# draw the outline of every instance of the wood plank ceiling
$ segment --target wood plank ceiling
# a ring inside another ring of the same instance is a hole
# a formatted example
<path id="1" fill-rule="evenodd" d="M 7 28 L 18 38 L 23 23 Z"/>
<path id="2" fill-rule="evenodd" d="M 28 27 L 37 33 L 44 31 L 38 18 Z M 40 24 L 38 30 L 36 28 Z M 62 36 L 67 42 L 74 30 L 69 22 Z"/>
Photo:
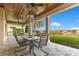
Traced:
<path id="1" fill-rule="evenodd" d="M 5 12 L 6 12 L 6 18 L 7 18 L 7 21 L 8 23 L 16 23 L 19 22 L 20 24 L 25 23 L 28 20 L 29 14 L 34 15 L 37 17 L 41 16 L 42 15 L 63 4 L 63 3 L 46 3 L 46 4 L 44 3 L 44 4 L 39 4 L 39 5 L 38 4 L 35 5 L 30 3 L 4 3 L 4 4 L 0 4 L 0 7 L 3 7 L 5 9 Z M 33 6 L 32 5 L 33 5 Z M 19 18 L 18 18 L 19 17 Z M 19 19 L 19 20 L 18 20 Z"/>

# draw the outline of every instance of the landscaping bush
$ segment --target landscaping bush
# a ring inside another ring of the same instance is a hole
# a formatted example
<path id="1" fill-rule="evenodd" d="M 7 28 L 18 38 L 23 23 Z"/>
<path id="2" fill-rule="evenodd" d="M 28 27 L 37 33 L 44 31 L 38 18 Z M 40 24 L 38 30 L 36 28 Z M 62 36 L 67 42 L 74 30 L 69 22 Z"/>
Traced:
<path id="1" fill-rule="evenodd" d="M 13 30 L 13 34 L 19 35 L 19 34 L 24 32 L 23 29 L 18 28 L 14 28 Z"/>

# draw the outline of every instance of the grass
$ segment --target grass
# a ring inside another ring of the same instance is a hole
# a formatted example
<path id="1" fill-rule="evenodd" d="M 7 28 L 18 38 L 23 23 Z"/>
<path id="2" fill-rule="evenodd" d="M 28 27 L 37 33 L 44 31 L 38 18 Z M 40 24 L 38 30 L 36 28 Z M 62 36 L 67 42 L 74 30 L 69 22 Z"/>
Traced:
<path id="1" fill-rule="evenodd" d="M 50 37 L 50 41 L 53 42 L 64 45 L 68 46 L 79 49 L 79 37 L 76 35 L 65 35 L 53 34 L 55 35 L 51 34 Z"/>

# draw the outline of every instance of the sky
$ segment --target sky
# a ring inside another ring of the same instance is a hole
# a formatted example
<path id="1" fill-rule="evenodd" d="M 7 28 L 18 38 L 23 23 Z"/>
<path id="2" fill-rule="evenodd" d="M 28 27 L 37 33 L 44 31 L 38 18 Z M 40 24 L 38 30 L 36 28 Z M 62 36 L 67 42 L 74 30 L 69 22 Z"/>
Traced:
<path id="1" fill-rule="evenodd" d="M 77 6 L 75 7 L 70 9 L 57 14 L 53 15 L 51 15 L 49 19 L 50 19 L 50 24 L 49 22 L 50 28 L 50 30 L 59 30 L 72 29 L 79 29 L 79 6 Z M 40 28 L 36 28 L 38 29 L 45 30 L 45 19 L 44 21 L 45 18 L 42 19 L 43 26 L 41 26 Z"/>

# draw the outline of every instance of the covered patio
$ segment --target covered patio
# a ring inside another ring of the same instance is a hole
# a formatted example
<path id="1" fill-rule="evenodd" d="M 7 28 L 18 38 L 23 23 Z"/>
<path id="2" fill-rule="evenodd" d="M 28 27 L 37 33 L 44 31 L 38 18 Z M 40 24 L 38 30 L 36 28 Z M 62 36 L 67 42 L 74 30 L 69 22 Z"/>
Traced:
<path id="1" fill-rule="evenodd" d="M 39 3 L 19 3 L 21 4 L 16 3 L 12 3 L 8 4 L 6 3 L 4 4 L 0 4 L 0 39 L 1 37 L 0 42 L 0 55 L 2 55 L 15 56 L 16 54 L 15 49 L 16 51 L 16 48 L 18 45 L 16 40 L 14 36 L 14 32 L 8 32 L 13 28 L 19 28 L 23 29 L 22 33 L 19 34 L 23 34 L 28 33 L 28 34 L 30 37 L 35 36 L 40 36 L 40 39 L 42 34 L 44 34 L 42 33 L 47 34 L 45 38 L 43 39 L 46 39 L 42 41 L 41 46 L 44 46 L 41 49 L 47 52 L 49 54 L 46 56 L 79 56 L 79 50 L 74 48 L 66 47 L 68 46 L 61 45 L 54 43 L 50 42 L 49 35 L 50 33 L 51 35 L 50 31 L 50 27 L 49 23 L 50 19 L 50 15 L 53 15 L 61 12 L 68 9 L 72 8 L 76 6 L 78 6 L 78 4 L 74 3 L 47 3 L 43 4 Z M 46 28 L 45 28 L 46 30 L 40 34 L 39 35 L 38 30 L 35 30 L 36 25 L 37 26 L 39 27 L 42 25 L 40 24 L 39 24 L 42 18 L 45 18 L 46 22 Z M 38 49 L 40 48 L 34 48 L 34 52 L 36 55 L 37 56 L 45 56 L 45 53 L 40 50 Z M 18 55 L 22 54 L 20 53 L 24 53 L 26 52 L 25 50 L 17 54 Z M 30 56 L 29 54 L 28 56 Z"/>

